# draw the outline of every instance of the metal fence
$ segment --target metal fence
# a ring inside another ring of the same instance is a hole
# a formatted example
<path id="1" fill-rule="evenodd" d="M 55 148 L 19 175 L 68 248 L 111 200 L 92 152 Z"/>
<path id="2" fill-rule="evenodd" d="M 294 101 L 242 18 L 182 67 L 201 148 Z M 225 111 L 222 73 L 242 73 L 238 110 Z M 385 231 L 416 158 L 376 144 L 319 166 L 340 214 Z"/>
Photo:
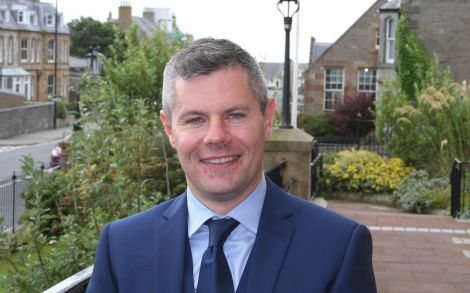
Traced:
<path id="1" fill-rule="evenodd" d="M 311 157 L 312 158 L 311 165 L 311 181 L 310 179 L 311 187 L 311 199 L 315 198 L 319 190 L 319 184 L 320 178 L 323 174 L 323 157 L 322 153 L 320 153 L 317 147 L 318 146 L 314 146 Z"/>
<path id="2" fill-rule="evenodd" d="M 14 173 L 13 171 L 12 176 L 0 179 L 0 230 L 14 232 L 21 225 L 20 218 L 22 214 L 26 209 L 26 205 L 22 195 L 27 186 L 27 176 Z M 54 167 L 50 166 L 46 169 L 45 165 L 41 163 L 40 170 L 44 172 L 52 172 L 52 171 L 60 168 L 60 166 Z"/>
<path id="3" fill-rule="evenodd" d="M 464 212 L 470 213 L 470 172 L 466 172 L 470 167 L 470 161 L 461 161 L 457 159 L 454 159 L 454 162 L 450 176 L 451 188 L 451 215 L 454 217 L 460 217 Z"/>
<path id="4" fill-rule="evenodd" d="M 16 228 L 20 225 L 20 218 L 21 214 L 26 210 L 25 202 L 21 195 L 23 191 L 26 187 L 26 181 L 23 176 L 19 176 L 14 173 L 11 177 L 0 180 L 0 218 L 4 220 L 0 226 L 3 231 L 8 230 L 14 232 Z"/>
<path id="5" fill-rule="evenodd" d="M 385 146 L 385 142 L 379 139 L 374 136 L 367 136 L 362 138 L 358 137 L 345 137 L 323 138 L 322 137 L 316 138 L 316 147 L 319 153 L 326 152 L 338 152 L 344 150 L 352 149 L 373 151 L 383 156 L 391 156 Z"/>

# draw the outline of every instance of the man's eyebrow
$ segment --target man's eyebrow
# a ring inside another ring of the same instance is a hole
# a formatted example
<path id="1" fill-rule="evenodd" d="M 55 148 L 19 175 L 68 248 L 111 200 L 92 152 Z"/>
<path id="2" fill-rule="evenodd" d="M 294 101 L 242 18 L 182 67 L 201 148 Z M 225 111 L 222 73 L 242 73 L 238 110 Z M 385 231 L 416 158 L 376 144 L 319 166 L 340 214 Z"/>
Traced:
<path id="1" fill-rule="evenodd" d="M 234 106 L 227 109 L 225 112 L 228 113 L 235 111 L 249 111 L 250 109 L 250 107 L 246 105 L 237 105 L 239 106 Z"/>

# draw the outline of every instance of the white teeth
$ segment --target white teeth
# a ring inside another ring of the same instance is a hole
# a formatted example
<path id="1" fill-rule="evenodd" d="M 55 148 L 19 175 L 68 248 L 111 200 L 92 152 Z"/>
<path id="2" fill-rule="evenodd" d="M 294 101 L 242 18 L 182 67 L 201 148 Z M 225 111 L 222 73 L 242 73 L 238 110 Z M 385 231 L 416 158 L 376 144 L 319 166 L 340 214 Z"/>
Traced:
<path id="1" fill-rule="evenodd" d="M 217 164 L 221 164 L 236 160 L 237 158 L 237 156 L 232 156 L 234 157 L 227 157 L 212 159 L 207 160 L 203 160 L 204 163 Z"/>

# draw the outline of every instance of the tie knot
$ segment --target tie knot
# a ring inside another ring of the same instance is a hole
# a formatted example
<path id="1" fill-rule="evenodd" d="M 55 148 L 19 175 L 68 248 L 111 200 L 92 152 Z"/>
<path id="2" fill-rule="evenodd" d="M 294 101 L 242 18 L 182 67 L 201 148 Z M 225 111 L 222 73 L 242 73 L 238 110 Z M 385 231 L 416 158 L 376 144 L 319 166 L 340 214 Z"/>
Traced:
<path id="1" fill-rule="evenodd" d="M 222 248 L 226 240 L 232 231 L 238 226 L 239 222 L 235 219 L 229 218 L 230 219 L 207 220 L 207 224 L 209 228 L 209 247 L 217 246 Z"/>

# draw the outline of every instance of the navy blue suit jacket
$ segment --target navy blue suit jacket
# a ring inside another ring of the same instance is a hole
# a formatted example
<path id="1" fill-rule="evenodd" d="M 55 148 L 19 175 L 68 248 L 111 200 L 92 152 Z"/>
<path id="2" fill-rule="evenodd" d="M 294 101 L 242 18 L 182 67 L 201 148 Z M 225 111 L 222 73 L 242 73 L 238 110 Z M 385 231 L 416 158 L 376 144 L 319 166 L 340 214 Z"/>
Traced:
<path id="1" fill-rule="evenodd" d="M 372 262 L 372 242 L 370 234 L 366 227 L 330 211 L 288 194 L 267 179 L 267 192 L 254 245 L 237 291 L 258 293 L 271 292 L 301 293 L 310 292 L 376 292 L 376 288 Z M 87 292 L 97 293 L 118 292 L 158 292 L 165 293 L 192 292 L 184 288 L 184 256 L 187 234 L 187 212 L 186 195 L 184 194 L 146 211 L 106 225 L 101 234 L 95 260 L 94 270 Z"/>

